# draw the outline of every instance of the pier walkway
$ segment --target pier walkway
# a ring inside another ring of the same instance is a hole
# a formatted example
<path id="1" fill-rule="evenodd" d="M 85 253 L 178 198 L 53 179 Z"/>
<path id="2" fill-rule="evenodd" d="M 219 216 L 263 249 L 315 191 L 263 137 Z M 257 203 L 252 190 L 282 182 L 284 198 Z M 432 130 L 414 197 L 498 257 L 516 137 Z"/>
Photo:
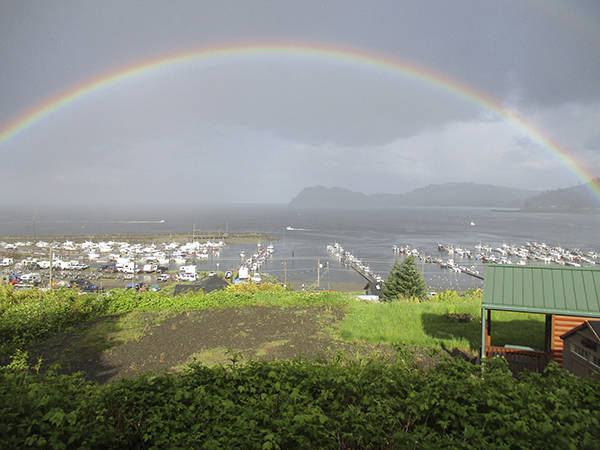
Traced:
<path id="1" fill-rule="evenodd" d="M 327 245 L 327 252 L 342 264 L 353 269 L 367 281 L 365 289 L 367 295 L 376 295 L 381 297 L 383 293 L 382 289 L 383 285 L 383 278 L 379 275 L 372 272 L 369 266 L 363 264 L 361 260 L 348 251 L 347 251 L 338 243 Z"/>

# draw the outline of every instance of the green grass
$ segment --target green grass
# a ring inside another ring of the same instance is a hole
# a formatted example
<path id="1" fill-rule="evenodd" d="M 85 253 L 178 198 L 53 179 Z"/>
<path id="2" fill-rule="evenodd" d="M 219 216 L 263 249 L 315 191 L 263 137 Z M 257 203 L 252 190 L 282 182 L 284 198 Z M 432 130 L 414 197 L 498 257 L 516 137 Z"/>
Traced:
<path id="1" fill-rule="evenodd" d="M 346 317 L 331 327 L 331 332 L 346 340 L 376 343 L 394 343 L 431 348 L 479 349 L 481 336 L 480 317 L 481 299 L 480 292 L 463 298 L 452 292 L 441 293 L 433 299 L 424 303 L 398 302 L 379 304 L 356 302 L 351 294 L 336 292 L 287 291 L 277 284 L 235 286 L 208 294 L 193 293 L 173 297 L 166 291 L 141 293 L 116 288 L 107 295 L 79 295 L 74 290 L 38 291 L 14 291 L 9 288 L 0 288 L 0 360 L 14 353 L 15 349 L 24 347 L 34 341 L 89 321 L 112 315 L 125 315 L 118 323 L 105 322 L 94 332 L 99 336 L 118 341 L 142 332 L 143 328 L 137 328 L 136 320 L 126 323 L 127 319 L 142 317 L 126 314 L 133 312 L 153 312 L 155 320 L 174 314 L 192 310 L 248 306 L 300 307 L 305 306 L 334 306 L 347 312 Z M 543 349 L 544 316 L 540 315 L 503 312 L 492 312 L 492 345 L 513 344 Z M 460 323 L 455 319 L 444 316 L 448 313 L 468 313 L 475 319 L 468 323 Z M 324 312 L 321 319 L 330 319 L 330 314 Z M 97 341 L 92 334 L 83 340 Z M 111 345 L 108 341 L 98 345 Z"/>
<path id="2" fill-rule="evenodd" d="M 185 363 L 172 368 L 174 371 L 181 372 L 187 369 L 192 364 L 200 363 L 210 367 L 226 364 L 233 356 L 231 349 L 221 346 L 207 349 L 194 353 L 188 357 Z"/>
<path id="3" fill-rule="evenodd" d="M 88 329 L 83 328 L 77 335 L 77 345 L 80 346 L 88 345 L 98 347 L 98 350 L 103 350 L 126 342 L 139 340 L 144 334 L 144 323 L 140 320 L 138 311 L 117 317 L 109 317 L 98 321 L 95 325 Z"/>
<path id="4" fill-rule="evenodd" d="M 289 343 L 290 339 L 284 339 L 280 340 L 276 340 L 262 343 L 255 351 L 255 356 L 260 357 L 267 356 L 270 352 L 272 350 L 285 345 Z"/>
<path id="5" fill-rule="evenodd" d="M 82 362 L 93 358 L 99 353 L 113 348 L 127 342 L 136 341 L 143 337 L 148 326 L 160 322 L 161 318 L 158 314 L 150 315 L 135 311 L 124 315 L 104 317 L 89 325 L 81 324 L 65 335 L 58 334 L 41 343 L 37 349 L 52 353 L 52 361 L 60 363 L 63 367 L 67 367 L 74 362 Z"/>
<path id="6" fill-rule="evenodd" d="M 38 340 L 87 322 L 108 316 L 129 313 L 133 311 L 145 311 L 158 313 L 162 316 L 193 310 L 247 306 L 279 306 L 284 307 L 322 305 L 343 306 L 354 302 L 350 296 L 337 292 L 294 292 L 285 290 L 279 285 L 266 283 L 267 284 L 232 286 L 226 289 L 205 294 L 198 292 L 174 296 L 166 289 L 156 292 L 137 292 L 132 290 L 114 289 L 104 295 L 91 294 L 83 295 L 73 289 L 15 291 L 12 287 L 0 285 L 0 364 L 15 352 Z"/>
<path id="7" fill-rule="evenodd" d="M 363 340 L 372 343 L 398 343 L 429 348 L 453 348 L 474 350 L 479 349 L 481 342 L 481 302 L 479 297 L 456 298 L 452 303 L 432 301 L 420 303 L 396 302 L 376 304 L 366 303 L 357 303 L 352 305 L 348 313 L 340 324 L 339 333 L 342 338 L 350 341 Z M 501 346 L 507 344 L 525 345 L 540 349 L 544 347 L 544 315 L 528 314 L 498 311 L 492 313 L 492 344 Z M 460 323 L 455 319 L 444 317 L 448 313 L 469 313 L 475 318 L 472 322 Z"/>
<path id="8" fill-rule="evenodd" d="M 207 294 L 199 293 L 189 293 L 172 297 L 166 288 L 158 292 L 149 292 L 139 293 L 115 289 L 111 293 L 106 310 L 107 315 L 132 311 L 160 311 L 183 312 L 188 310 L 235 307 L 244 306 L 279 306 L 284 307 L 322 305 L 345 305 L 353 302 L 352 298 L 344 293 L 334 292 L 322 292 L 316 293 L 287 291 L 277 286 L 267 285 L 246 285 L 213 292 Z"/>

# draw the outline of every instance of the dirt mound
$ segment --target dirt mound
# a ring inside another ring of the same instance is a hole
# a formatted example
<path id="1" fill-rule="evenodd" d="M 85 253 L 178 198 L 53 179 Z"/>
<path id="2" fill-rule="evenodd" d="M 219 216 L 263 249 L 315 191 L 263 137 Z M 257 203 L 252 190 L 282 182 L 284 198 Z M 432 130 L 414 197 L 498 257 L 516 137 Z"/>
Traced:
<path id="1" fill-rule="evenodd" d="M 188 364 L 195 361 L 207 364 L 226 364 L 232 360 L 265 359 L 290 359 L 298 356 L 313 358 L 318 356 L 331 357 L 340 351 L 346 354 L 385 352 L 389 347 L 348 343 L 335 338 L 331 331 L 344 315 L 342 308 L 323 306 L 286 308 L 254 306 L 250 307 L 189 311 L 178 315 L 134 312 L 125 315 L 108 317 L 51 338 L 30 349 L 32 359 L 43 358 L 45 368 L 55 362 L 61 363 L 61 371 L 68 373 L 83 371 L 88 377 L 103 384 L 124 377 L 132 377 L 145 372 L 161 373 L 181 370 Z"/>

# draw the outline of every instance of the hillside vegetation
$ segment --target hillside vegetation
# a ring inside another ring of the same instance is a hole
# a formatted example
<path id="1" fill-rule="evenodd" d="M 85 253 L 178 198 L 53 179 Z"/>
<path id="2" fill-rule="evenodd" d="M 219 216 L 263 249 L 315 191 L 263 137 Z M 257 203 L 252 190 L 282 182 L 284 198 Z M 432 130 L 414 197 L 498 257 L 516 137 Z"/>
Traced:
<path id="1" fill-rule="evenodd" d="M 597 448 L 600 441 L 600 380 L 581 380 L 551 364 L 543 374 L 526 373 L 516 380 L 501 360 L 489 360 L 483 379 L 479 367 L 459 358 L 438 358 L 437 363 L 426 368 L 419 364 L 409 343 L 435 350 L 449 346 L 471 349 L 477 345 L 478 319 L 465 324 L 456 323 L 452 314 L 477 314 L 480 303 L 478 291 L 462 298 L 451 292 L 442 294 L 433 301 L 378 304 L 356 303 L 349 294 L 290 292 L 276 286 L 246 286 L 213 293 L 171 297 L 163 293 L 140 293 L 116 290 L 109 295 L 81 295 L 73 291 L 0 291 L 0 343 L 4 364 L 0 369 L 0 443 L 3 448 L 44 447 L 130 448 L 169 447 L 202 448 L 380 448 L 384 447 L 451 448 Z M 41 361 L 31 361 L 23 349 L 60 332 L 118 314 L 122 318 L 132 314 L 249 309 L 274 308 L 303 314 L 318 305 L 321 311 L 343 311 L 346 315 L 331 331 L 350 340 L 393 342 L 397 350 L 393 358 L 370 356 L 351 357 L 340 354 L 328 358 L 241 362 L 238 355 L 230 352 L 225 362 L 212 366 L 192 363 L 176 374 L 145 374 L 101 385 L 86 378 L 85 374 L 59 375 L 55 369 L 40 370 Z M 507 340 L 516 338 L 524 324 L 511 318 L 497 316 L 495 333 L 500 334 L 503 322 Z"/>
<path id="2" fill-rule="evenodd" d="M 527 210 L 555 212 L 572 211 L 585 211 L 589 210 L 596 211 L 600 209 L 600 200 L 595 192 L 597 191 L 600 184 L 600 177 L 588 183 L 565 188 L 546 191 L 535 196 L 529 199 L 524 203 Z"/>

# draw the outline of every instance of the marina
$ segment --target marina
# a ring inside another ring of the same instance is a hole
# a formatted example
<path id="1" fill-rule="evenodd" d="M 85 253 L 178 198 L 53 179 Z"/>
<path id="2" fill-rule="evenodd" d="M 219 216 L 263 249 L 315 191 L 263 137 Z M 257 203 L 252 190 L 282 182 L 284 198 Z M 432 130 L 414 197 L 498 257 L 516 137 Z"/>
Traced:
<path id="1" fill-rule="evenodd" d="M 94 241 L 90 240 L 76 241 L 41 240 L 35 241 L 19 240 L 11 242 L 0 241 L 0 273 L 4 281 L 17 287 L 44 286 L 62 287 L 71 286 L 78 280 L 81 286 L 86 279 L 86 284 L 113 287 L 121 287 L 131 285 L 135 279 L 150 284 L 168 281 L 197 281 L 199 276 L 198 267 L 202 267 L 211 262 L 216 270 L 223 269 L 223 273 L 226 278 L 232 278 L 235 272 L 242 279 L 251 279 L 260 283 L 261 270 L 266 260 L 275 252 L 273 244 L 264 245 L 259 242 L 255 250 L 247 259 L 242 251 L 238 262 L 228 260 L 221 263 L 221 252 L 228 246 L 223 240 L 182 242 L 170 241 L 146 243 L 126 241 L 108 240 Z M 209 271 L 213 276 L 216 271 Z"/>
<path id="2" fill-rule="evenodd" d="M 400 246 L 394 245 L 392 250 L 395 255 L 411 255 L 420 261 L 430 264 L 434 264 L 457 273 L 463 273 L 483 280 L 483 273 L 479 269 L 487 263 L 500 264 L 506 264 L 529 265 L 550 264 L 576 267 L 600 265 L 600 255 L 594 250 L 583 251 L 579 249 L 566 249 L 559 246 L 554 247 L 545 243 L 527 242 L 523 244 L 511 245 L 505 243 L 498 247 L 494 247 L 489 244 L 477 244 L 471 249 L 452 244 L 446 245 L 437 243 L 439 256 L 431 256 L 424 251 L 413 248 L 409 245 Z"/>
<path id="3" fill-rule="evenodd" d="M 0 273 L 7 276 L 17 273 L 39 273 L 42 279 L 41 286 L 48 285 L 49 243 L 56 243 L 54 259 L 62 261 L 62 269 L 53 266 L 55 282 L 62 273 L 67 281 L 81 276 L 108 287 L 123 287 L 132 282 L 132 278 L 147 284 L 155 284 L 161 275 L 177 274 L 181 266 L 196 265 L 198 278 L 212 272 L 224 274 L 241 266 L 247 267 L 251 279 L 254 266 L 263 280 L 272 277 L 295 289 L 319 287 L 347 291 L 363 291 L 367 281 L 365 268 L 385 279 L 397 258 L 408 252 L 413 253 L 431 291 L 479 289 L 483 282 L 474 275 L 483 276 L 486 263 L 590 265 L 598 263 L 600 215 L 527 214 L 478 208 L 413 208 L 371 211 L 295 211 L 283 206 L 248 206 L 232 208 L 201 208 L 193 212 L 159 211 L 125 215 L 114 213 L 102 223 L 96 215 L 62 212 L 70 220 L 61 220 L 57 213 L 35 216 L 35 236 L 31 220 L 32 214 L 22 213 L 12 222 L 0 223 L 0 249 Z M 326 248 L 336 242 L 355 256 L 363 267 L 339 264 Z M 113 253 L 123 259 L 135 254 L 135 274 L 115 271 L 117 261 L 106 260 Z M 221 241 L 226 245 L 212 250 L 197 247 L 193 242 L 217 243 Z M 164 217 L 164 222 L 143 222 L 130 217 Z M 41 264 L 41 268 L 34 267 L 15 270 L 14 265 L 20 262 Z M 167 256 L 169 260 L 168 272 L 159 273 Z M 144 251 L 147 247 L 156 259 L 145 260 Z M 112 250 L 104 251 L 110 241 Z"/>
<path id="4" fill-rule="evenodd" d="M 423 264 L 432 264 L 457 274 L 464 274 L 480 280 L 484 279 L 484 270 L 485 264 L 550 265 L 556 265 L 576 267 L 600 265 L 600 255 L 594 250 L 583 251 L 579 249 L 568 249 L 557 246 L 552 246 L 545 243 L 527 242 L 523 244 L 503 244 L 497 247 L 487 244 L 477 244 L 472 249 L 452 244 L 437 244 L 438 255 L 430 255 L 423 249 L 416 248 L 408 244 L 392 246 L 392 253 L 397 257 L 404 257 L 411 256 Z M 343 266 L 351 268 L 361 275 L 368 283 L 367 289 L 374 285 L 379 289 L 384 280 L 383 276 L 373 272 L 367 261 L 356 256 L 346 249 L 339 243 L 327 244 L 326 248 L 329 255 Z"/>

